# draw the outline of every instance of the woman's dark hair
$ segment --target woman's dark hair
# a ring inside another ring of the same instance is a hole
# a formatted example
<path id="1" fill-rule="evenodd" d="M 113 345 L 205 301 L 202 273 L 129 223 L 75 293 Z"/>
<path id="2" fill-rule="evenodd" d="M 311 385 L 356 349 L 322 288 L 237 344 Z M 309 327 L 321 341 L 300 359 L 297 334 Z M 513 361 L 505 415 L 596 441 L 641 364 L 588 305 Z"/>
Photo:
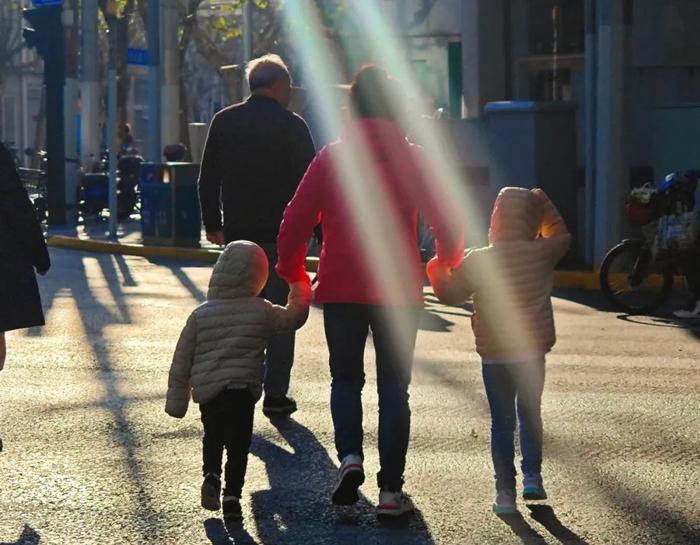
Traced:
<path id="1" fill-rule="evenodd" d="M 358 72 L 351 86 L 349 96 L 350 106 L 355 116 L 359 118 L 381 118 L 396 122 L 400 121 L 402 107 L 404 99 L 403 91 L 397 79 L 391 76 L 381 67 L 374 65 L 365 65 Z"/>

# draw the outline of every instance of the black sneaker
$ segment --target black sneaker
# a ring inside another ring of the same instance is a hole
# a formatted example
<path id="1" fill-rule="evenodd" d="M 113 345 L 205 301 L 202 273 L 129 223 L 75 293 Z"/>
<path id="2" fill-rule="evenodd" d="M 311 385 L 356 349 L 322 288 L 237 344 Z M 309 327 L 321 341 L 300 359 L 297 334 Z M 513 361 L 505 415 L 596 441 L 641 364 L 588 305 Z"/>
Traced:
<path id="1" fill-rule="evenodd" d="M 214 473 L 208 473 L 204 478 L 201 488 L 201 506 L 205 509 L 212 511 L 218 511 L 221 507 L 221 502 L 220 498 L 221 492 L 221 481 L 219 475 Z"/>
<path id="2" fill-rule="evenodd" d="M 237 521 L 242 521 L 242 511 L 239 498 L 232 496 L 225 496 L 223 499 L 223 517 L 226 522 Z"/>
<path id="3" fill-rule="evenodd" d="M 297 409 L 296 401 L 292 398 L 286 396 L 276 397 L 266 396 L 263 403 L 263 413 L 267 416 L 286 416 L 294 413 Z"/>

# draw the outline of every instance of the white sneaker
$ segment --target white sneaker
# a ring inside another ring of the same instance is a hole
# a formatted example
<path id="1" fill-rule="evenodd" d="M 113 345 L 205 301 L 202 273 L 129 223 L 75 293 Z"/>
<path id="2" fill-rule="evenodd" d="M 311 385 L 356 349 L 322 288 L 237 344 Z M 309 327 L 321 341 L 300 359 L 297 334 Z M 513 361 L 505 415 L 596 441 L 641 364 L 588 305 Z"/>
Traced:
<path id="1" fill-rule="evenodd" d="M 377 512 L 378 516 L 399 517 L 414 510 L 414 506 L 412 501 L 405 493 L 401 492 L 380 491 Z"/>
<path id="2" fill-rule="evenodd" d="M 687 309 L 679 310 L 672 313 L 676 318 L 687 319 L 700 318 L 700 300 L 696 301 L 694 309 Z"/>
<path id="3" fill-rule="evenodd" d="M 517 513 L 516 498 L 516 493 L 514 489 L 502 489 L 497 491 L 496 499 L 493 505 L 493 512 L 499 515 L 508 515 Z"/>
<path id="4" fill-rule="evenodd" d="M 332 497 L 332 502 L 337 505 L 351 505 L 357 502 L 359 499 L 358 489 L 365 479 L 362 458 L 356 454 L 350 454 L 343 459 L 337 475 L 336 485 Z"/>

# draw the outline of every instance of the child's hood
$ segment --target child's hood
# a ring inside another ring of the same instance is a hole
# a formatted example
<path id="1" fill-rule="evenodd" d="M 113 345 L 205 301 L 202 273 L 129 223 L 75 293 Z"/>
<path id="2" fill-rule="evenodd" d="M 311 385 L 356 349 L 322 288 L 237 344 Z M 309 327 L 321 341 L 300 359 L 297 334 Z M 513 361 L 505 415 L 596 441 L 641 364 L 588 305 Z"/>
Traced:
<path id="1" fill-rule="evenodd" d="M 261 292 L 267 280 L 268 274 L 268 262 L 265 252 L 257 244 L 247 241 L 235 241 L 228 244 L 215 264 L 209 284 L 207 299 L 224 299 L 244 297 L 255 297 Z"/>
<path id="2" fill-rule="evenodd" d="M 493 208 L 488 236 L 490 243 L 505 241 L 517 241 L 534 240 L 540 231 L 543 214 L 543 203 L 531 191 L 525 188 L 513 187 L 506 187 L 500 191 Z"/>

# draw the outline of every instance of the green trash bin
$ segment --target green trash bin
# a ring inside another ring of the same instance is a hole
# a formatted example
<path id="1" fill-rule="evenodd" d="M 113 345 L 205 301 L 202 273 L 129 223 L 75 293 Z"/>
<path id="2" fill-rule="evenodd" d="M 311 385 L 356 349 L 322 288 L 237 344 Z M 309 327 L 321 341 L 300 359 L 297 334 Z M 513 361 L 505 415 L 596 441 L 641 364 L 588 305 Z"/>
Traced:
<path id="1" fill-rule="evenodd" d="M 144 244 L 183 247 L 199 247 L 201 236 L 201 220 L 197 186 L 199 165 L 194 163 L 170 163 L 143 163 L 142 168 L 141 186 L 142 198 L 142 224 Z"/>

